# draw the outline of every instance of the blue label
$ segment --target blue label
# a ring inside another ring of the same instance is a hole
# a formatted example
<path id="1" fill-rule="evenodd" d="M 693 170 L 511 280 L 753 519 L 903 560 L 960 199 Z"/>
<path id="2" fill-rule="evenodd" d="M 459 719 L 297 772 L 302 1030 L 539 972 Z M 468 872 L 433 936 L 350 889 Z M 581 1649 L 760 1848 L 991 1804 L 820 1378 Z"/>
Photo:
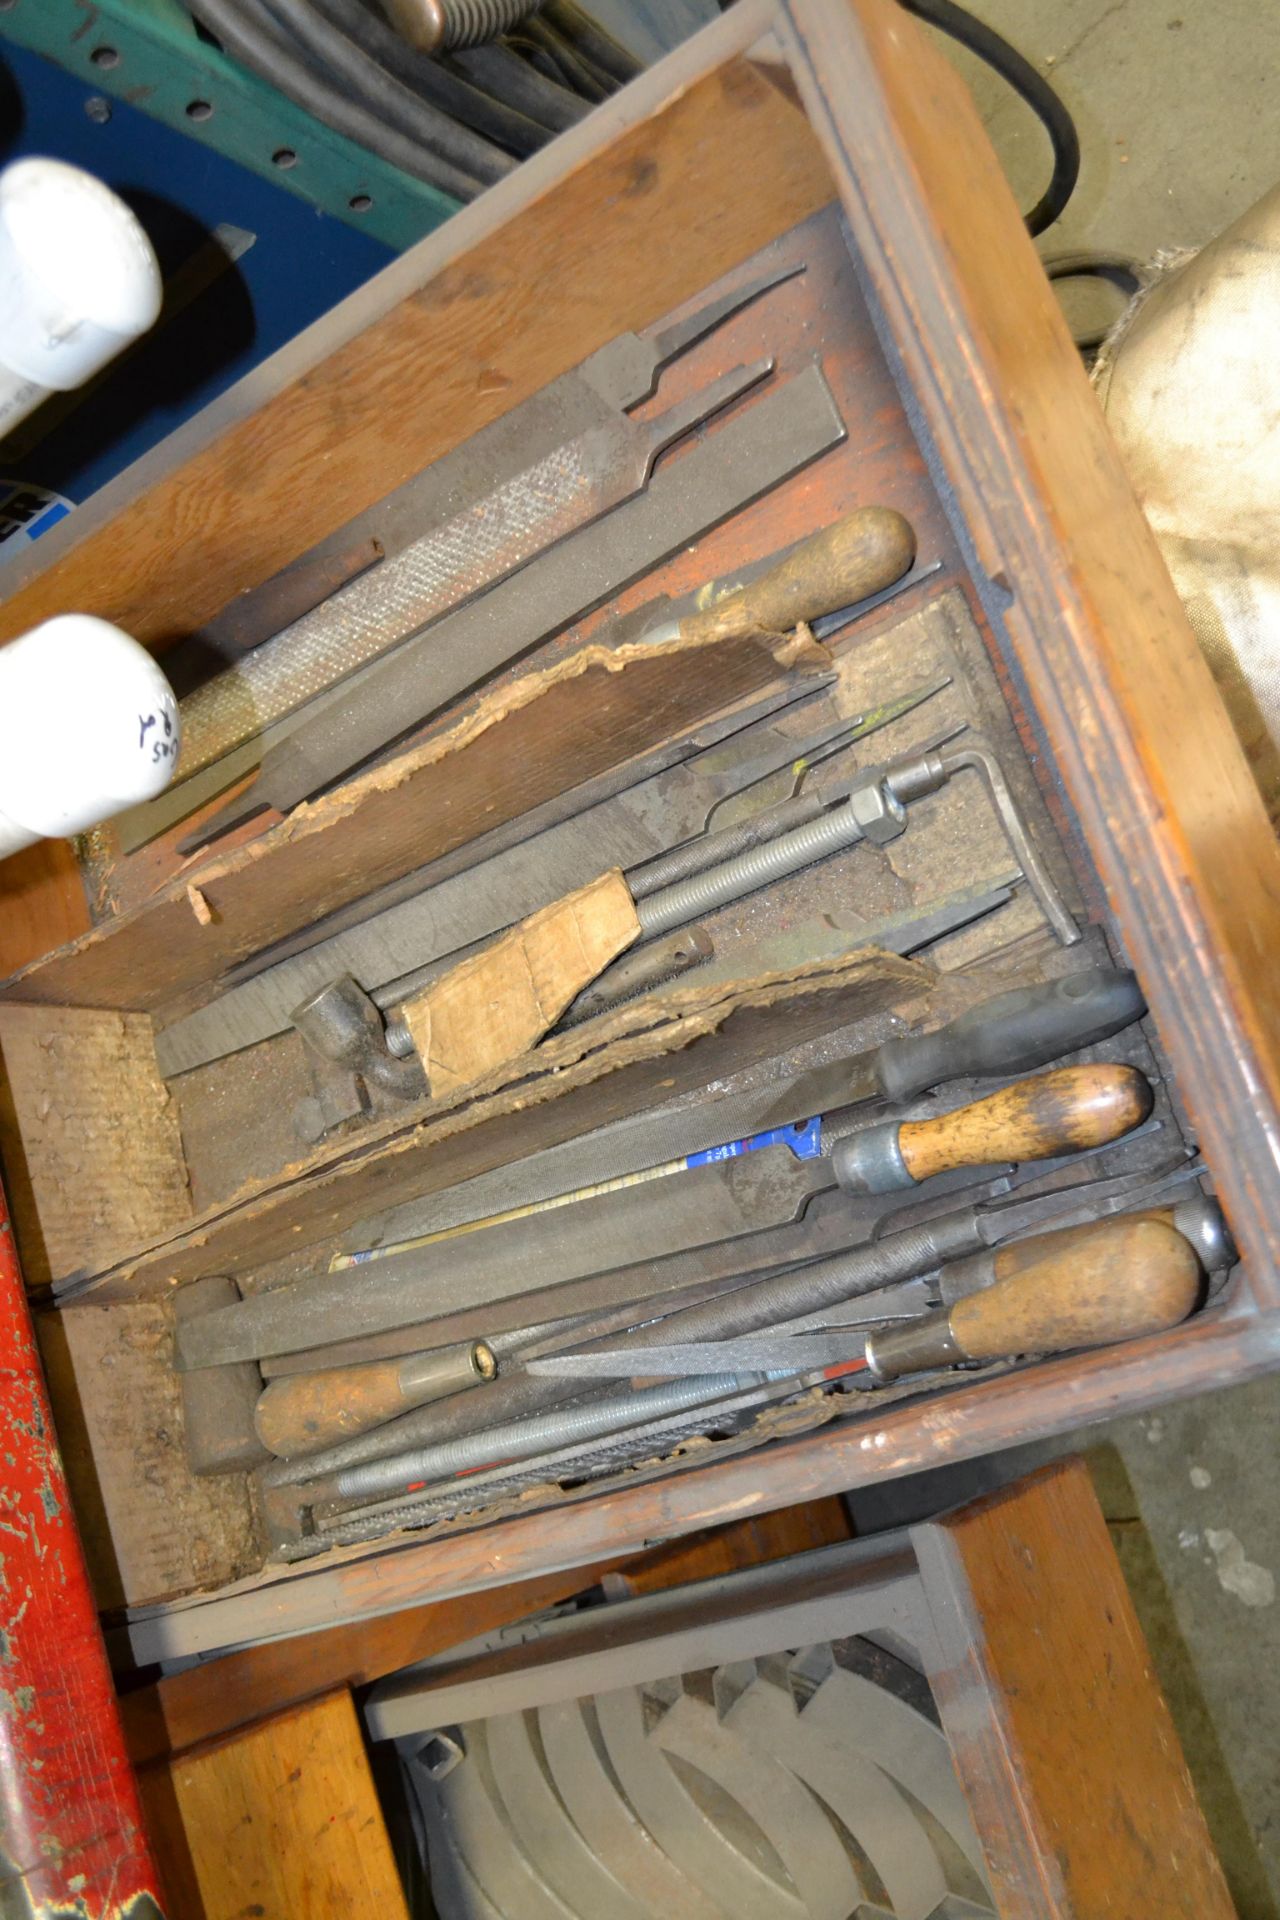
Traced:
<path id="1" fill-rule="evenodd" d="M 818 1116 L 804 1122 L 773 1129 L 696 1153 L 688 1157 L 686 1164 L 689 1168 L 726 1160 L 775 1145 L 786 1145 L 800 1160 L 821 1157 L 823 1153 L 821 1134 L 822 1118 Z"/>

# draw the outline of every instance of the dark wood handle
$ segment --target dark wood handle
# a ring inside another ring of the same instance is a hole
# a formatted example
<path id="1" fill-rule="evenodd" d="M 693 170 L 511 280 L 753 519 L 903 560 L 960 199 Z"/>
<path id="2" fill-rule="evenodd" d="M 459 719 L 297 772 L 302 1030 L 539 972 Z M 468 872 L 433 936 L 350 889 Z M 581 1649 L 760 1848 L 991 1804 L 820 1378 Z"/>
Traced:
<path id="1" fill-rule="evenodd" d="M 915 552 L 915 535 L 909 523 L 897 510 L 870 506 L 855 511 L 806 540 L 774 568 L 704 611 L 682 620 L 680 632 L 684 638 L 719 639 L 750 632 L 785 634 L 800 624 L 851 605 L 893 584 L 911 567 Z"/>
<path id="2" fill-rule="evenodd" d="M 369 1430 L 410 1409 L 463 1390 L 494 1376 L 494 1359 L 482 1342 L 472 1342 L 431 1352 L 360 1365 L 274 1379 L 260 1395 L 253 1423 L 263 1445 L 280 1458 L 296 1458 Z"/>
<path id="3" fill-rule="evenodd" d="M 950 1311 L 950 1330 L 962 1356 L 978 1361 L 1025 1353 L 1057 1352 L 1101 1346 L 1165 1330 L 1183 1321 L 1197 1303 L 1202 1281 L 1199 1262 L 1189 1242 L 1165 1221 L 1150 1217 L 1118 1220 L 1084 1235 L 1064 1234 L 1061 1245 L 991 1287 L 960 1300 Z"/>
<path id="4" fill-rule="evenodd" d="M 1128 1065 L 1092 1064 L 1062 1068 L 1017 1083 L 939 1118 L 900 1124 L 897 1145 L 907 1171 L 916 1182 L 951 1169 L 1009 1161 L 1020 1162 L 1099 1147 L 1134 1129 L 1151 1113 L 1153 1095 L 1141 1072 Z"/>

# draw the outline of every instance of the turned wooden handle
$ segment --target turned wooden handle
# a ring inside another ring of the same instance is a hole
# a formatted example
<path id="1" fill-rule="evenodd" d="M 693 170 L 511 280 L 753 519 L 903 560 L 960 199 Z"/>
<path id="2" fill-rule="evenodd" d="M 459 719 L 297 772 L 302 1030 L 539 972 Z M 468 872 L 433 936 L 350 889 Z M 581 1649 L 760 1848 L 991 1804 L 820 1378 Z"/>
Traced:
<path id="1" fill-rule="evenodd" d="M 743 588 L 680 623 L 682 638 L 717 639 L 750 632 L 785 634 L 798 625 L 853 604 L 893 584 L 911 567 L 915 552 L 915 535 L 909 523 L 899 512 L 882 506 L 860 508 L 803 542 L 779 564 Z"/>
<path id="2" fill-rule="evenodd" d="M 1163 1219 L 1147 1217 L 1111 1221 L 1104 1229 L 1060 1236 L 1065 1243 L 990 1287 L 958 1301 L 949 1313 L 951 1334 L 963 1356 L 977 1361 L 1017 1354 L 1067 1351 L 1110 1344 L 1165 1330 L 1181 1322 L 1194 1308 L 1201 1288 L 1201 1267 L 1191 1244 Z"/>
<path id="3" fill-rule="evenodd" d="M 1034 1268 L 1042 1258 L 1051 1255 L 1076 1257 L 1084 1253 L 1098 1235 L 1108 1235 L 1117 1223 L 1113 1216 L 1010 1243 L 996 1251 L 991 1265 L 997 1282 L 1015 1276 Z M 1125 1221 L 1154 1221 L 1173 1228 L 1175 1209 L 1171 1206 L 1125 1215 Z"/>
<path id="4" fill-rule="evenodd" d="M 273 1454 L 285 1459 L 301 1456 L 362 1433 L 406 1411 L 491 1379 L 496 1369 L 489 1349 L 480 1341 L 427 1353 L 342 1368 L 276 1378 L 262 1392 L 253 1417 L 260 1442 Z"/>
<path id="5" fill-rule="evenodd" d="M 1131 1131 L 1149 1116 L 1153 1099 L 1151 1088 L 1140 1071 L 1128 1065 L 1090 1064 L 1062 1068 L 1013 1084 L 983 1099 L 938 1118 L 900 1124 L 896 1140 L 904 1167 L 915 1182 L 957 1168 L 1007 1161 L 1020 1162 L 1099 1147 Z"/>

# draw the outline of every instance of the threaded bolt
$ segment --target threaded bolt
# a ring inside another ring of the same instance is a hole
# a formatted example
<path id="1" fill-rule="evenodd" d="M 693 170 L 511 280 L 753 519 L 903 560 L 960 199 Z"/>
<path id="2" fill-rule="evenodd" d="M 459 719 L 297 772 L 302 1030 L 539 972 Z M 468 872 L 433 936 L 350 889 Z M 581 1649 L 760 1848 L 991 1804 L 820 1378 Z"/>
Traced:
<path id="1" fill-rule="evenodd" d="M 905 809 L 890 793 L 879 786 L 855 791 L 846 801 L 811 821 L 671 887 L 666 888 L 637 903 L 637 914 L 643 937 L 652 937 L 734 901 L 868 837 L 883 841 L 896 837 L 906 826 Z"/>
<path id="2" fill-rule="evenodd" d="M 412 38 L 415 45 L 427 52 L 451 52 L 477 46 L 501 37 L 538 9 L 542 0 L 422 0 L 421 7 L 414 9 Z"/>

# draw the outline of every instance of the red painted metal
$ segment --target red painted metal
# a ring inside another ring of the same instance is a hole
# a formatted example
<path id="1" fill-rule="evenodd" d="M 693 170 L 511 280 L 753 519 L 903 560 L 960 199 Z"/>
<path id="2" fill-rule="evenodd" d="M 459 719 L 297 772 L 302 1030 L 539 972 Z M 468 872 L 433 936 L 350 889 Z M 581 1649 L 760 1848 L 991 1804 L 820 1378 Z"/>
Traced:
<path id="1" fill-rule="evenodd" d="M 164 1920 L 158 1876 L 147 1842 L 86 1567 L 64 1478 L 4 1194 L 0 1191 L 0 1915 L 17 1920 Z"/>

